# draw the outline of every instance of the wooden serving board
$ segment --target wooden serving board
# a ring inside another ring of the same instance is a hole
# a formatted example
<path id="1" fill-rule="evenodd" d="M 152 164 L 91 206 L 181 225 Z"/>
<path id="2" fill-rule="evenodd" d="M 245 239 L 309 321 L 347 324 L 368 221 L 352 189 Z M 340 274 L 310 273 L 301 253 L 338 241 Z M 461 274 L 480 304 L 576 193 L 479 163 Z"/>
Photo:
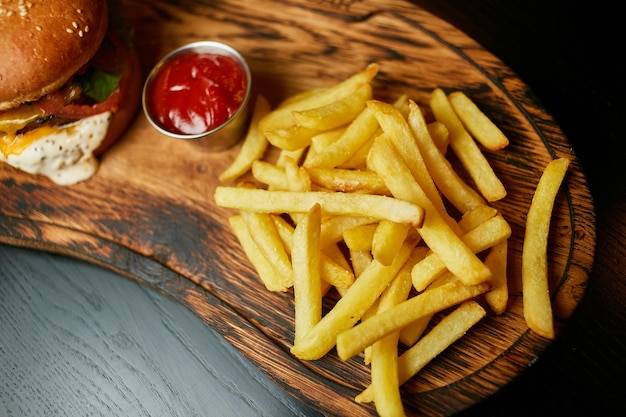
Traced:
<path id="1" fill-rule="evenodd" d="M 253 74 L 255 94 L 264 94 L 274 104 L 295 92 L 338 82 L 376 60 L 381 70 L 374 83 L 376 99 L 391 100 L 403 92 L 423 104 L 434 87 L 464 91 L 506 132 L 512 144 L 504 151 L 487 154 L 509 193 L 497 206 L 512 226 L 510 266 L 510 307 L 503 316 L 485 318 L 468 335 L 436 359 L 403 388 L 407 412 L 414 414 L 449 414 L 462 410 L 497 391 L 527 367 L 550 343 L 527 330 L 522 314 L 520 283 L 520 257 L 526 212 L 542 169 L 553 157 L 564 156 L 574 160 L 556 203 L 549 246 L 551 283 L 558 328 L 562 327 L 582 297 L 593 261 L 595 242 L 594 207 L 580 164 L 560 129 L 523 82 L 499 60 L 455 28 L 410 3 L 397 0 L 330 1 L 318 0 L 269 1 L 121 1 L 136 29 L 136 41 L 145 75 L 159 58 L 176 47 L 196 40 L 217 40 L 232 45 L 247 58 Z M 284 389 L 326 415 L 375 415 L 374 406 L 354 403 L 354 397 L 369 381 L 369 370 L 358 357 L 344 363 L 332 352 L 319 361 L 301 362 L 288 354 L 293 338 L 293 295 L 269 293 L 261 284 L 226 223 L 231 212 L 215 206 L 213 199 L 218 174 L 232 161 L 239 148 L 211 154 L 195 144 L 167 138 L 154 131 L 140 111 L 126 134 L 102 158 L 98 173 L 89 181 L 68 187 L 57 186 L 45 178 L 27 175 L 3 164 L 0 168 L 0 242 L 69 255 L 100 265 L 148 285 L 188 307 L 223 336 Z"/>

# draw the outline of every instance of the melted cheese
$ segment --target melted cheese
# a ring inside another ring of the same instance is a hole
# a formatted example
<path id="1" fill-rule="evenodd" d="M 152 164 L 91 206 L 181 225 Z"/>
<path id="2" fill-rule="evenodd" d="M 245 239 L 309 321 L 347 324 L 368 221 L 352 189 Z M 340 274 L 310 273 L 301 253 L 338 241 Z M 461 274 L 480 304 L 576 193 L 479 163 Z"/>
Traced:
<path id="1" fill-rule="evenodd" d="M 44 116 L 44 112 L 35 106 L 25 104 L 15 108 L 0 113 L 0 132 L 5 132 L 7 139 L 13 141 L 16 136 L 16 132 L 24 128 L 28 124 Z"/>
<path id="2" fill-rule="evenodd" d="M 93 154 L 106 136 L 111 116 L 111 112 L 105 112 L 62 127 L 44 127 L 13 138 L 8 135 L 0 138 L 0 143 L 5 143 L 0 148 L 0 160 L 16 168 L 31 174 L 40 174 L 46 176 L 56 183 L 62 185 L 71 185 L 90 178 L 96 171 L 98 167 L 98 160 Z M 11 146 L 3 146 L 10 142 Z"/>

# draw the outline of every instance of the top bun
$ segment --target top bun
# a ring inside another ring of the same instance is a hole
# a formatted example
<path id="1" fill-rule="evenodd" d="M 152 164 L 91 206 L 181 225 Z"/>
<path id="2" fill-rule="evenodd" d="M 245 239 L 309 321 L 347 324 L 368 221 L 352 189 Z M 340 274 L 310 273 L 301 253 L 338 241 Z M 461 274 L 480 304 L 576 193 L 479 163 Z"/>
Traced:
<path id="1" fill-rule="evenodd" d="M 16 107 L 25 102 L 35 100 L 61 87 L 76 72 L 94 56 L 103 40 L 108 28 L 108 11 L 107 0 L 1 0 L 0 5 L 0 111 Z"/>

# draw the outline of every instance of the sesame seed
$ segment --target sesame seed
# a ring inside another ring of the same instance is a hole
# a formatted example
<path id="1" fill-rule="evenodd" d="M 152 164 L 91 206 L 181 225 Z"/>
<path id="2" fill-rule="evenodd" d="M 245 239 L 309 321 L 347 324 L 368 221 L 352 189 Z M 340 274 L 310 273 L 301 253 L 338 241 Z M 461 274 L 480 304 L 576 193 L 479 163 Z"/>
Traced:
<path id="1" fill-rule="evenodd" d="M 85 26 L 84 31 L 85 33 L 89 32 L 89 26 Z"/>
<path id="2" fill-rule="evenodd" d="M 76 29 L 78 28 L 78 24 L 74 21 L 72 22 L 72 26 Z"/>
<path id="3" fill-rule="evenodd" d="M 70 28 L 66 28 L 66 32 L 71 34 L 74 33 L 74 30 Z"/>
<path id="4" fill-rule="evenodd" d="M 78 34 L 80 35 L 78 36 L 82 38 L 84 35 L 84 34 L 83 30 L 79 30 Z"/>
<path id="5" fill-rule="evenodd" d="M 37 31 L 41 31 L 43 29 L 41 27 L 37 25 L 36 28 Z"/>

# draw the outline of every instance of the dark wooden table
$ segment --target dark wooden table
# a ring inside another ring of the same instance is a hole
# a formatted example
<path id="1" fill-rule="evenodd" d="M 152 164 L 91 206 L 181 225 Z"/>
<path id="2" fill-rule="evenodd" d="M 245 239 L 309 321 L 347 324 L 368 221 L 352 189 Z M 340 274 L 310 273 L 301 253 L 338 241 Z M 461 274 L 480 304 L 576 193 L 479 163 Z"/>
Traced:
<path id="1" fill-rule="evenodd" d="M 623 103 L 624 86 L 620 80 L 625 71 L 624 65 L 617 57 L 619 27 L 615 7 L 605 2 L 583 5 L 564 2 L 483 0 L 471 2 L 455 1 L 414 1 L 426 9 L 452 23 L 505 62 L 527 83 L 560 125 L 582 162 L 596 205 L 597 234 L 596 261 L 584 299 L 560 336 L 530 368 L 498 393 L 463 414 L 468 416 L 517 415 L 615 415 L 615 411 L 626 409 L 626 293 L 626 185 Z"/>
<path id="2" fill-rule="evenodd" d="M 280 390 L 188 310 L 157 293 L 112 272 L 69 258 L 1 245 L 0 256 L 0 416 L 99 415 L 107 416 L 216 415 L 261 416 L 318 415 Z M 557 339 L 532 366 L 499 392 L 461 414 L 465 416 L 588 415 L 612 415 L 626 408 L 626 274 L 624 270 L 626 254 L 626 178 L 623 167 L 626 155 L 621 143 L 624 134 L 622 74 L 626 73 L 619 55 L 617 9 L 597 2 L 580 7 L 564 2 L 524 1 L 412 1 L 416 4 L 453 24 L 509 65 L 528 85 L 560 125 L 581 160 L 596 206 L 597 249 L 595 266 L 583 301 Z"/>

